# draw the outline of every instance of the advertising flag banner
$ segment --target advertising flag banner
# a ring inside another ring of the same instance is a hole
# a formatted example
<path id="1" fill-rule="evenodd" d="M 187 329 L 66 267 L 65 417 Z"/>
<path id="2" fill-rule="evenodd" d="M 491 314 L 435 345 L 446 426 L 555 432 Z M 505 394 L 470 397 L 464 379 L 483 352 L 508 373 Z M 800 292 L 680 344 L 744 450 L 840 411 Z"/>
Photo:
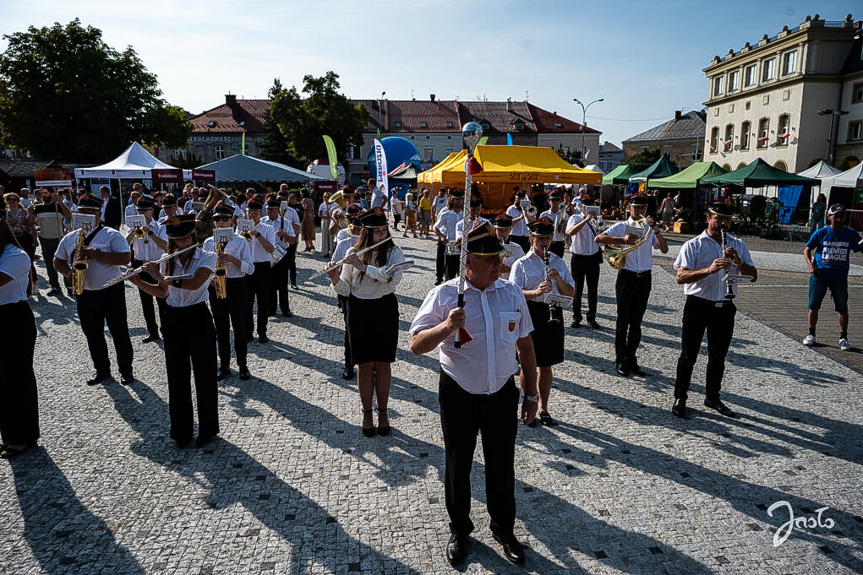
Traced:
<path id="1" fill-rule="evenodd" d="M 389 194 L 386 159 L 385 153 L 381 141 L 378 139 L 374 139 L 376 170 L 376 184 L 380 191 L 389 199 Z"/>
<path id="2" fill-rule="evenodd" d="M 338 167 L 337 163 L 338 163 L 336 150 L 334 142 L 330 136 L 324 135 L 323 137 L 327 151 L 330 170 L 333 180 L 338 180 L 339 176 Z"/>
<path id="3" fill-rule="evenodd" d="M 171 184 L 183 184 L 183 170 L 178 168 L 174 169 L 165 169 L 153 168 L 151 172 L 151 178 L 154 185 Z"/>

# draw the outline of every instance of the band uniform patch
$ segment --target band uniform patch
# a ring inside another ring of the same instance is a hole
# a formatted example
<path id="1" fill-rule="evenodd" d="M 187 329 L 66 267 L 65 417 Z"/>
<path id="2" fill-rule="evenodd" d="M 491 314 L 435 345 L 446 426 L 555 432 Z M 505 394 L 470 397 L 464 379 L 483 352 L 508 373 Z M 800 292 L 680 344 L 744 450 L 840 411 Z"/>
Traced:
<path id="1" fill-rule="evenodd" d="M 510 320 L 508 324 L 508 331 L 510 332 L 514 332 L 516 324 L 517 323 L 513 320 Z"/>

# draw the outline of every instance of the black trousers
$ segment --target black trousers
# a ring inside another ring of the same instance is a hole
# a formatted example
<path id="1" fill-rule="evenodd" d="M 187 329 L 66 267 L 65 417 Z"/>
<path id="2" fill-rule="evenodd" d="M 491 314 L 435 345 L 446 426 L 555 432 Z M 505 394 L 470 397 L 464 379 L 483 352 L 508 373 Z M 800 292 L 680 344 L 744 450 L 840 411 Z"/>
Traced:
<path id="1" fill-rule="evenodd" d="M 445 249 L 445 245 L 439 240 L 437 241 L 436 256 L 436 263 L 435 267 L 436 273 L 436 279 L 438 282 L 443 281 L 444 276 L 446 271 L 445 256 L 446 256 Z"/>
<path id="2" fill-rule="evenodd" d="M 138 288 L 138 290 L 146 326 L 148 331 L 151 336 L 159 336 L 159 329 L 156 320 L 156 315 L 154 303 L 155 297 Z M 140 273 L 141 279 L 149 283 L 156 283 L 154 279 L 147 273 Z M 137 259 L 133 259 L 132 264 L 134 268 L 138 268 L 146 262 Z"/>
<path id="3" fill-rule="evenodd" d="M 59 277 L 53 263 L 53 257 L 61 239 L 49 239 L 40 237 L 39 242 L 49 281 L 51 287 L 59 290 L 60 288 Z"/>
<path id="4" fill-rule="evenodd" d="M 193 306 L 176 308 L 169 306 L 164 307 L 161 317 L 164 330 L 164 345 L 169 395 L 170 437 L 182 443 L 192 439 L 194 418 L 191 388 L 191 375 L 194 370 L 195 388 L 199 421 L 198 437 L 210 437 L 219 433 L 216 349 L 216 335 L 212 317 L 205 302 Z"/>
<path id="5" fill-rule="evenodd" d="M 341 295 L 337 295 L 339 306 L 342 312 L 345 324 L 344 347 L 345 351 L 344 358 L 344 362 L 345 368 L 352 369 L 353 363 L 351 353 L 350 339 L 348 333 L 348 320 L 347 318 L 348 308 L 347 304 L 348 298 Z"/>
<path id="6" fill-rule="evenodd" d="M 707 332 L 708 360 L 705 379 L 707 399 L 716 402 L 720 397 L 721 383 L 725 368 L 725 360 L 733 335 L 736 307 L 729 299 L 717 307 L 716 302 L 689 295 L 686 300 L 683 313 L 681 354 L 678 360 L 674 397 L 686 400 L 690 385 L 693 369 L 696 362 L 704 333 Z"/>
<path id="7" fill-rule="evenodd" d="M 269 285 L 269 297 L 268 316 L 276 316 L 277 306 L 283 314 L 290 312 L 290 308 L 288 288 L 288 264 L 287 260 L 288 256 L 286 252 L 286 254 L 279 263 L 271 267 Z"/>
<path id="8" fill-rule="evenodd" d="M 34 352 L 37 332 L 33 312 L 26 301 L 0 305 L 0 323 L 3 327 L 0 331 L 0 433 L 3 443 L 17 445 L 31 445 L 40 437 L 37 384 L 34 369 Z"/>
<path id="9" fill-rule="evenodd" d="M 287 252 L 283 259 L 285 262 L 291 285 L 297 285 L 297 274 L 296 259 L 297 247 L 296 243 L 292 245 L 289 245 Z"/>
<path id="10" fill-rule="evenodd" d="M 447 281 L 456 277 L 459 275 L 460 267 L 460 255 L 445 255 L 445 278 Z"/>
<path id="11" fill-rule="evenodd" d="M 445 495 L 451 533 L 466 538 L 475 528 L 470 518 L 471 498 L 470 476 L 478 433 L 480 432 L 485 463 L 485 491 L 491 531 L 501 536 L 512 535 L 516 513 L 515 494 L 514 463 L 515 440 L 517 434 L 519 393 L 512 376 L 499 391 L 492 395 L 472 394 L 466 391 L 442 371 L 439 382 L 439 403 L 445 451 Z"/>
<path id="12" fill-rule="evenodd" d="M 599 251 L 595 254 L 587 256 L 575 254 L 571 255 L 571 273 L 575 282 L 575 294 L 573 300 L 573 311 L 575 320 L 579 322 L 583 319 L 581 308 L 582 298 L 586 279 L 588 304 L 587 321 L 595 320 L 597 310 L 598 294 L 598 285 L 603 252 Z"/>
<path id="13" fill-rule="evenodd" d="M 269 261 L 265 262 L 258 262 L 254 264 L 255 269 L 253 273 L 245 276 L 246 288 L 246 334 L 248 339 L 252 338 L 255 325 L 253 312 L 255 300 L 257 296 L 257 332 L 259 336 L 265 336 L 267 332 L 270 282 L 271 267 Z"/>
<path id="14" fill-rule="evenodd" d="M 510 235 L 509 237 L 510 241 L 514 242 L 520 246 L 526 254 L 530 251 L 530 244 L 528 236 L 522 236 Z"/>
<path id="15" fill-rule="evenodd" d="M 118 366 L 121 374 L 133 374 L 133 351 L 128 328 L 124 283 L 119 283 L 104 289 L 90 291 L 86 290 L 80 295 L 76 296 L 78 316 L 82 330 L 86 338 L 92 361 L 97 372 L 104 374 L 110 373 L 110 364 L 104 330 L 106 322 L 112 337 L 116 353 Z"/>
<path id="16" fill-rule="evenodd" d="M 616 282 L 617 316 L 615 338 L 615 347 L 616 363 L 622 363 L 632 367 L 637 366 L 636 353 L 642 337 L 641 323 L 646 310 L 652 283 L 650 271 L 639 274 L 625 270 L 620 270 Z"/>
<path id="17" fill-rule="evenodd" d="M 230 367 L 231 353 L 231 329 L 233 325 L 234 339 L 234 349 L 239 367 L 247 366 L 247 352 L 248 344 L 245 309 L 246 305 L 246 289 L 244 277 L 226 279 L 226 287 L 227 297 L 221 300 L 216 297 L 214 288 L 209 286 L 210 305 L 217 335 L 219 364 L 226 368 Z"/>
<path id="18" fill-rule="evenodd" d="M 550 252 L 562 258 L 564 253 L 565 245 L 565 241 L 552 241 L 549 247 L 549 252 Z"/>

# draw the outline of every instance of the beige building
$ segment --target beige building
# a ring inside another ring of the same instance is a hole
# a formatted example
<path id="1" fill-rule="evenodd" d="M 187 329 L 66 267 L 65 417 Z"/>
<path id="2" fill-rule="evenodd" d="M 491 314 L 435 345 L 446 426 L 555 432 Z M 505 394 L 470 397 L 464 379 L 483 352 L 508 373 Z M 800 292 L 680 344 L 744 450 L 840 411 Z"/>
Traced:
<path id="1" fill-rule="evenodd" d="M 825 21 L 814 15 L 792 30 L 786 26 L 777 35 L 770 37 L 766 34 L 754 45 L 747 43 L 738 51 L 731 50 L 723 57 L 716 56 L 704 71 L 709 81 L 703 160 L 711 160 L 728 169 L 737 169 L 760 157 L 771 165 L 792 172 L 800 172 L 822 159 L 839 167 L 859 159 L 860 127 L 863 117 L 863 70 L 861 62 L 860 22 L 853 22 L 850 14 L 843 21 Z"/>
<path id="2" fill-rule="evenodd" d="M 700 159 L 703 147 L 703 142 L 705 131 L 705 115 L 703 111 L 692 111 L 685 113 L 676 110 L 674 118 L 627 139 L 622 142 L 623 148 L 623 162 L 627 161 L 636 154 L 658 150 L 680 169 L 684 169 Z"/>

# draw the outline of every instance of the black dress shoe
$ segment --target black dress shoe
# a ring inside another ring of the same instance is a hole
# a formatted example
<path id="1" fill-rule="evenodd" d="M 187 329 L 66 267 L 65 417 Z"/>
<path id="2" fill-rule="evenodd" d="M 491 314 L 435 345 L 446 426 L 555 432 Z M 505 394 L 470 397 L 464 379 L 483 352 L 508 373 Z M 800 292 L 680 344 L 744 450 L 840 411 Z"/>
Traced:
<path id="1" fill-rule="evenodd" d="M 142 339 L 142 343 L 148 343 L 156 341 L 160 339 L 158 335 L 151 334 L 147 333 L 149 334 L 146 337 Z"/>
<path id="2" fill-rule="evenodd" d="M 715 410 L 724 416 L 732 418 L 737 418 L 736 414 L 729 408 L 720 400 L 712 401 L 708 399 L 705 399 L 704 404 L 707 407 Z"/>
<path id="3" fill-rule="evenodd" d="M 448 542 L 446 549 L 446 556 L 449 563 L 454 567 L 460 565 L 466 557 L 467 553 L 467 542 L 466 538 L 461 538 L 454 534 L 452 534 Z"/>
<path id="4" fill-rule="evenodd" d="M 552 418 L 548 412 L 540 412 L 538 417 L 542 424 L 542 425 L 551 427 L 552 426 L 556 426 L 557 422 Z"/>
<path id="5" fill-rule="evenodd" d="M 575 321 L 572 321 L 569 327 L 574 329 L 582 327 L 581 326 L 581 322 L 579 321 L 573 320 Z"/>
<path id="6" fill-rule="evenodd" d="M 289 309 L 288 311 L 282 312 L 282 317 L 289 318 L 293 317 L 294 315 Z"/>
<path id="7" fill-rule="evenodd" d="M 218 369 L 216 380 L 219 381 L 231 376 L 231 372 L 230 368 L 223 366 Z"/>
<path id="8" fill-rule="evenodd" d="M 97 372 L 89 379 L 85 382 L 89 386 L 94 386 L 99 384 L 103 382 L 111 377 L 110 373 L 101 373 Z"/>
<path id="9" fill-rule="evenodd" d="M 258 339 L 259 343 L 264 344 L 268 343 L 270 341 L 268 337 L 265 335 L 260 335 Z"/>
<path id="10" fill-rule="evenodd" d="M 247 366 L 241 366 L 239 369 L 239 376 L 241 380 L 247 380 L 251 379 L 251 374 Z"/>
<path id="11" fill-rule="evenodd" d="M 493 538 L 502 545 L 502 547 L 505 557 L 511 562 L 515 564 L 520 564 L 525 561 L 525 557 L 523 547 L 513 534 L 502 537 L 493 533 Z"/>
<path id="12" fill-rule="evenodd" d="M 588 321 L 588 325 L 593 329 L 601 329 L 601 325 L 594 319 Z"/>
<path id="13" fill-rule="evenodd" d="M 632 365 L 630 365 L 629 368 L 630 373 L 638 377 L 647 377 L 648 374 L 644 371 L 636 364 Z"/>
<path id="14" fill-rule="evenodd" d="M 617 363 L 616 366 L 616 370 L 619 376 L 628 377 L 630 374 L 628 368 L 622 363 Z"/>
<path id="15" fill-rule="evenodd" d="M 434 284 L 436 286 L 441 284 L 442 282 L 443 284 L 443 280 L 437 278 Z"/>
<path id="16" fill-rule="evenodd" d="M 214 435 L 210 435 L 208 436 L 198 436 L 198 437 L 195 442 L 195 446 L 200 448 L 201 447 L 209 443 L 213 440 L 215 436 Z"/>
<path id="17" fill-rule="evenodd" d="M 673 405 L 672 410 L 672 414 L 680 418 L 686 418 L 687 414 L 685 403 L 686 399 L 676 399 Z"/>
<path id="18" fill-rule="evenodd" d="M 342 379 L 347 380 L 352 380 L 354 377 L 354 371 L 352 367 L 345 367 L 342 373 Z"/>
<path id="19" fill-rule="evenodd" d="M 298 290 L 299 289 L 297 285 L 298 284 L 291 284 L 291 288 L 295 290 Z"/>
<path id="20" fill-rule="evenodd" d="M 135 378 L 132 372 L 128 372 L 130 373 L 121 374 L 121 383 L 124 384 L 130 384 L 134 382 Z"/>
<path id="21" fill-rule="evenodd" d="M 187 438 L 177 439 L 176 438 L 175 443 L 178 449 L 183 449 L 189 445 L 191 441 L 191 437 Z"/>

